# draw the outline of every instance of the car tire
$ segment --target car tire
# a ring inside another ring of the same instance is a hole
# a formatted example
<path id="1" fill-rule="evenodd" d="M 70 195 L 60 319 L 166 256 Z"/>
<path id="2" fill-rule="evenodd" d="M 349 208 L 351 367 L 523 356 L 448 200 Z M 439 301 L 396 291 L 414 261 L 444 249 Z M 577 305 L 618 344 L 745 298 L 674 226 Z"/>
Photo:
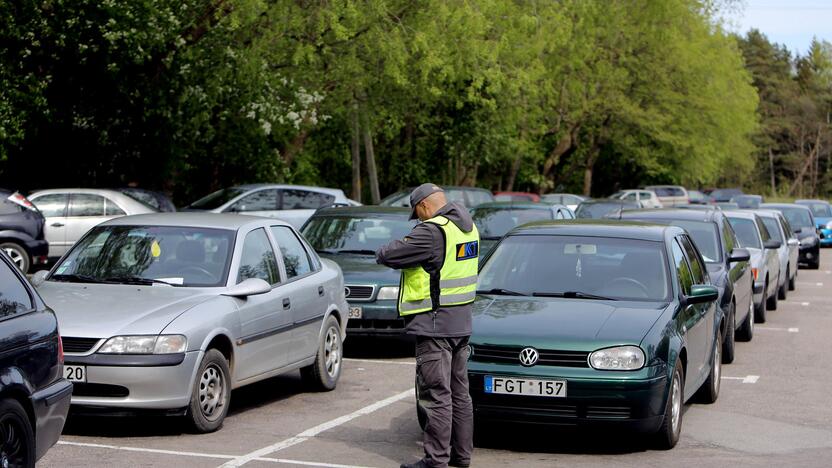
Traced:
<path id="1" fill-rule="evenodd" d="M 20 403 L 14 400 L 9 399 L 0 401 L 0 432 L 3 436 L 0 440 L 0 466 L 9 466 L 30 468 L 35 466 L 35 440 L 32 424 L 25 410 Z"/>
<path id="2" fill-rule="evenodd" d="M 229 408 L 231 392 L 231 375 L 227 359 L 221 352 L 215 349 L 210 349 L 205 353 L 198 369 L 196 380 L 193 387 L 191 401 L 187 412 L 194 430 L 198 433 L 209 433 L 218 430 L 222 425 Z"/>
<path id="3" fill-rule="evenodd" d="M 656 448 L 664 450 L 669 450 L 675 447 L 679 440 L 683 416 L 684 394 L 684 373 L 679 359 L 677 359 L 672 376 L 671 384 L 668 388 L 668 394 L 666 400 L 664 415 L 661 425 L 655 436 Z"/>
<path id="4" fill-rule="evenodd" d="M 788 280 L 788 289 L 793 292 L 796 288 L 797 269 L 795 272 Z"/>
<path id="5" fill-rule="evenodd" d="M 324 331 L 318 349 L 314 363 L 301 369 L 301 375 L 305 383 L 315 391 L 330 391 L 335 389 L 341 372 L 342 364 L 342 338 L 340 325 L 335 317 L 329 316 L 325 322 Z"/>
<path id="6" fill-rule="evenodd" d="M 790 273 L 787 269 L 786 276 L 786 278 L 783 283 L 782 286 L 779 287 L 778 292 L 778 299 L 781 300 L 786 300 L 788 295 L 788 280 Z"/>
<path id="7" fill-rule="evenodd" d="M 767 309 L 772 311 L 777 310 L 778 304 L 778 293 L 776 290 L 766 301 L 765 305 Z"/>
<path id="8" fill-rule="evenodd" d="M 752 301 L 749 308 L 750 309 L 748 314 L 742 325 L 737 329 L 737 339 L 740 341 L 747 342 L 753 339 L 754 332 L 755 312 L 755 308 Z"/>
<path id="9" fill-rule="evenodd" d="M 15 265 L 24 273 L 28 273 L 31 266 L 31 259 L 29 254 L 24 247 L 14 242 L 5 242 L 0 244 L 0 250 L 4 251 L 10 258 Z"/>
<path id="10" fill-rule="evenodd" d="M 818 270 L 820 266 L 820 261 L 818 260 L 813 263 L 810 263 L 809 265 L 809 269 L 816 270 Z"/>
<path id="11" fill-rule="evenodd" d="M 698 399 L 702 402 L 708 404 L 712 404 L 718 399 L 721 382 L 722 348 L 722 335 L 720 331 L 716 340 L 712 360 L 712 365 L 708 377 L 697 392 Z"/>
<path id="12" fill-rule="evenodd" d="M 723 342 L 722 363 L 729 364 L 734 361 L 735 353 L 735 334 L 736 330 L 735 315 L 735 304 L 732 300 L 728 313 L 725 318 L 726 326 Z"/>

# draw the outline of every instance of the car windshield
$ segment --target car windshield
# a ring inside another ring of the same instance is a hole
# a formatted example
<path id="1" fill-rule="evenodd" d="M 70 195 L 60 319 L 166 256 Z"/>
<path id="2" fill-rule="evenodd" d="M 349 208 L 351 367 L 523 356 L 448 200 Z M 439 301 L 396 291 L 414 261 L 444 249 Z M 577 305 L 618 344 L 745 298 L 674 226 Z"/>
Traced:
<path id="1" fill-rule="evenodd" d="M 719 263 L 722 259 L 718 236 L 718 227 L 716 223 L 703 221 L 677 220 L 643 219 L 644 222 L 666 224 L 680 227 L 686 230 L 693 239 L 705 261 L 709 263 Z"/>
<path id="2" fill-rule="evenodd" d="M 670 294 L 668 266 L 666 261 L 664 244 L 659 242 L 616 238 L 542 235 L 514 235 L 503 240 L 496 248 L 480 272 L 478 289 L 482 292 L 495 291 L 511 291 L 519 295 L 590 298 L 605 298 L 621 300 L 667 301 Z"/>
<path id="3" fill-rule="evenodd" d="M 816 229 L 811 218 L 809 209 L 794 207 L 795 208 L 787 207 L 775 208 L 782 213 L 786 218 L 789 224 L 794 228 L 805 228 Z"/>
<path id="4" fill-rule="evenodd" d="M 508 208 L 483 207 L 472 210 L 472 216 L 482 238 L 499 238 L 518 225 L 541 220 L 550 220 L 554 219 L 552 211 L 548 209 L 540 208 Z"/>
<path id="5" fill-rule="evenodd" d="M 740 209 L 758 209 L 762 200 L 760 197 L 751 195 L 742 195 L 731 198 L 731 202 L 736 203 Z"/>
<path id="6" fill-rule="evenodd" d="M 799 203 L 805 206 L 809 207 L 815 217 L 829 218 L 832 217 L 832 209 L 830 209 L 830 205 L 823 203 Z"/>
<path id="7" fill-rule="evenodd" d="M 203 210 L 212 210 L 220 207 L 247 191 L 245 189 L 236 187 L 218 190 L 194 202 L 187 207 L 189 208 Z"/>
<path id="8" fill-rule="evenodd" d="M 143 191 L 128 189 L 121 189 L 120 192 L 134 200 L 143 204 L 160 212 L 162 207 L 160 203 L 151 193 Z"/>
<path id="9" fill-rule="evenodd" d="M 662 197 L 681 197 L 685 196 L 685 192 L 681 188 L 675 187 L 655 187 L 651 189 L 657 196 Z"/>
<path id="10" fill-rule="evenodd" d="M 402 239 L 411 231 L 416 222 L 403 217 L 397 218 L 342 216 L 313 216 L 304 227 L 302 233 L 311 245 L 318 251 L 322 253 L 332 253 L 347 252 L 371 254 L 394 239 Z"/>
<path id="11" fill-rule="evenodd" d="M 470 206 L 474 207 L 480 204 L 487 203 L 495 201 L 494 196 L 490 192 L 483 190 L 468 190 L 467 194 L 470 201 Z"/>
<path id="12" fill-rule="evenodd" d="M 735 232 L 741 247 L 762 249 L 762 247 L 757 225 L 752 219 L 729 217 L 730 222 Z"/>
<path id="13" fill-rule="evenodd" d="M 499 194 L 494 197 L 495 201 L 502 202 L 521 201 L 534 201 L 532 196 L 520 194 Z"/>
<path id="14" fill-rule="evenodd" d="M 773 239 L 778 241 L 783 242 L 779 224 L 776 218 L 761 217 L 762 220 L 766 228 L 769 232 L 772 238 Z"/>
<path id="15" fill-rule="evenodd" d="M 619 203 L 581 203 L 576 210 L 576 218 L 582 219 L 598 219 L 603 218 L 607 215 L 617 213 L 623 206 Z"/>
<path id="16" fill-rule="evenodd" d="M 55 281 L 142 284 L 165 283 L 177 286 L 225 286 L 235 233 L 231 230 L 185 227 L 133 226 L 100 226 L 92 229 L 77 243 L 51 274 L 50 279 Z"/>

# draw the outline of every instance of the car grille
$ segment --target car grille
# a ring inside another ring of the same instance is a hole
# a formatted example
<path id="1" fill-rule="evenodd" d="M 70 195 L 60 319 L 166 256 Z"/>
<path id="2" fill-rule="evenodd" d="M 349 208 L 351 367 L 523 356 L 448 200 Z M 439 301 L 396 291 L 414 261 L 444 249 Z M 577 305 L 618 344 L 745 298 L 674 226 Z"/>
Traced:
<path id="1" fill-rule="evenodd" d="M 69 353 L 83 354 L 89 352 L 100 340 L 100 338 L 89 338 L 67 337 L 61 337 L 62 340 L 64 352 Z"/>
<path id="2" fill-rule="evenodd" d="M 472 345 L 473 353 L 471 360 L 479 362 L 485 362 L 503 364 L 520 364 L 519 354 L 526 347 L 516 346 Z M 535 365 L 566 367 L 576 367 L 585 368 L 589 367 L 587 360 L 589 353 L 578 351 L 538 350 L 539 354 L 539 360 Z"/>
<path id="3" fill-rule="evenodd" d="M 629 419 L 631 416 L 631 408 L 628 406 L 621 406 L 617 407 L 613 406 L 586 406 L 586 417 L 589 419 Z"/>
<path id="4" fill-rule="evenodd" d="M 129 394 L 129 390 L 125 387 L 116 385 L 93 383 L 73 383 L 73 396 L 86 397 L 110 397 L 114 398 L 119 397 L 127 397 Z"/>
<path id="5" fill-rule="evenodd" d="M 345 285 L 345 293 L 346 299 L 351 300 L 368 300 L 372 298 L 374 291 L 374 286 L 356 285 Z"/>

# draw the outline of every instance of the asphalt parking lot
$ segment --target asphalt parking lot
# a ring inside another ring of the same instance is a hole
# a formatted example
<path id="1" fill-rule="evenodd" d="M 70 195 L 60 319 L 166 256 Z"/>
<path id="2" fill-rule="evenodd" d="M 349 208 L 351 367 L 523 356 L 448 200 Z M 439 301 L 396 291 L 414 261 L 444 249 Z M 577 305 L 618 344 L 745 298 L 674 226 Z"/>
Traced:
<path id="1" fill-rule="evenodd" d="M 680 443 L 672 451 L 657 451 L 633 434 L 599 433 L 577 433 L 536 427 L 508 428 L 478 436 L 473 466 L 710 466 L 832 466 L 832 407 L 826 401 L 832 382 L 832 299 L 832 250 L 825 250 L 820 271 L 800 270 L 796 289 L 769 314 L 767 323 L 757 325 L 752 343 L 738 343 L 736 362 L 724 367 L 721 394 L 715 405 L 687 404 Z M 411 344 L 391 341 L 372 342 L 349 339 L 342 377 L 336 390 L 328 393 L 305 393 L 297 374 L 278 377 L 234 391 L 231 410 L 222 429 L 214 434 L 194 435 L 178 419 L 141 417 L 71 417 L 60 441 L 39 464 L 44 467 L 97 466 L 227 466 L 389 467 L 418 459 L 422 453 L 413 397 L 414 363 Z"/>

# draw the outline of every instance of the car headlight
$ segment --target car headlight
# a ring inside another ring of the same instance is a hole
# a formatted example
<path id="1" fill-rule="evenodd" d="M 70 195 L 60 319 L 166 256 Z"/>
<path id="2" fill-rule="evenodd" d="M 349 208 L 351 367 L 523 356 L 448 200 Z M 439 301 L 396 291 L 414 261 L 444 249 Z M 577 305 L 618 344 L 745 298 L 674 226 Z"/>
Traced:
<path id="1" fill-rule="evenodd" d="M 397 300 L 399 295 L 399 286 L 387 286 L 380 288 L 376 300 Z"/>
<path id="2" fill-rule="evenodd" d="M 826 222 L 825 229 L 832 229 L 832 221 L 829 221 L 827 224 Z"/>
<path id="3" fill-rule="evenodd" d="M 589 359 L 589 363 L 594 369 L 601 370 L 638 370 L 645 366 L 645 355 L 641 348 L 636 346 L 620 346 L 598 350 L 590 354 Z"/>
<path id="4" fill-rule="evenodd" d="M 118 336 L 110 338 L 98 351 L 98 353 L 107 354 L 169 354 L 186 352 L 187 346 L 187 340 L 185 336 L 181 335 L 162 335 L 156 336 L 141 335 L 137 336 Z"/>
<path id="5" fill-rule="evenodd" d="M 817 237 L 809 237 L 801 240 L 800 241 L 800 246 L 811 246 L 815 245 L 817 241 Z"/>

